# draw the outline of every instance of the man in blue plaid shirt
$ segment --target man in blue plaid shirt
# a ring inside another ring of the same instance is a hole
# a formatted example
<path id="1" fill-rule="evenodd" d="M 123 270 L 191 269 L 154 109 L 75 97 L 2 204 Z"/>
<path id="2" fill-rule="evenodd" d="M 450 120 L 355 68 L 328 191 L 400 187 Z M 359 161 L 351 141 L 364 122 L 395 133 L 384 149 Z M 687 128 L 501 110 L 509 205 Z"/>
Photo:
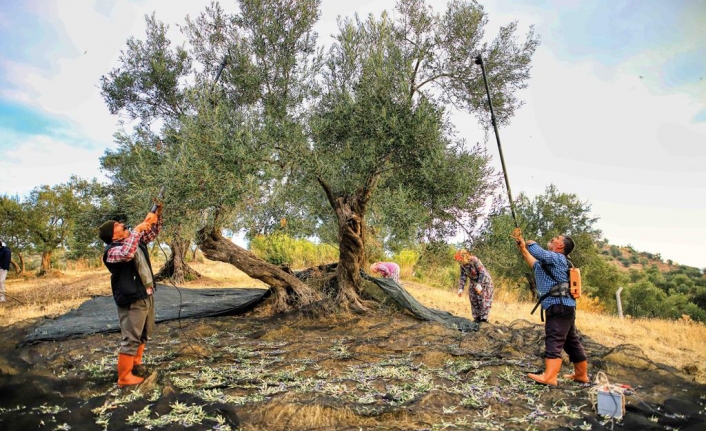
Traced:
<path id="1" fill-rule="evenodd" d="M 545 371 L 541 374 L 528 374 L 528 377 L 541 384 L 557 386 L 557 376 L 561 370 L 562 362 L 561 353 L 562 349 L 566 351 L 575 369 L 574 374 L 563 376 L 567 379 L 583 383 L 588 383 L 587 366 L 587 358 L 583 347 L 579 339 L 575 324 L 576 312 L 576 302 L 570 295 L 560 296 L 548 296 L 542 301 L 541 306 L 546 315 L 545 330 Z M 518 227 L 513 234 L 525 261 L 534 271 L 537 289 L 540 296 L 548 293 L 551 288 L 559 284 L 565 284 L 568 292 L 569 274 L 568 276 L 569 265 L 567 257 L 574 248 L 574 242 L 570 237 L 562 235 L 552 238 L 547 245 L 547 251 L 533 241 L 525 241 Z"/>

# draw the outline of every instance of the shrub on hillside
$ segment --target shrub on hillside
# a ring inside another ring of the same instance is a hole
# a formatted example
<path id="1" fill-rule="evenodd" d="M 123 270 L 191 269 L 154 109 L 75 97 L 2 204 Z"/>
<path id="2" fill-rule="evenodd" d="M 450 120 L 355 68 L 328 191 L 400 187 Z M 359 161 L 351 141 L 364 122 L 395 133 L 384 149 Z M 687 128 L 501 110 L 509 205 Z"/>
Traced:
<path id="1" fill-rule="evenodd" d="M 400 252 L 393 256 L 393 261 L 397 263 L 400 267 L 400 277 L 407 278 L 413 276 L 415 265 L 417 264 L 420 255 L 417 251 L 409 249 L 404 249 L 400 251 Z"/>
<path id="2" fill-rule="evenodd" d="M 693 320 L 702 322 L 706 322 L 706 311 L 701 309 L 695 304 L 691 302 L 688 296 L 683 294 L 675 294 L 667 297 L 663 306 L 663 313 L 662 317 L 673 319 L 679 319 L 684 315 L 688 315 Z"/>
<path id="3" fill-rule="evenodd" d="M 581 298 L 577 300 L 577 309 L 580 311 L 586 311 L 596 313 L 603 313 L 606 311 L 606 307 L 601 298 L 595 297 L 588 295 L 582 295 Z"/>
<path id="4" fill-rule="evenodd" d="M 623 308 L 626 314 L 636 317 L 646 317 L 650 318 L 661 317 L 664 315 L 664 304 L 667 297 L 666 293 L 645 279 L 629 285 L 625 290 L 623 297 Z"/>
<path id="5" fill-rule="evenodd" d="M 456 248 L 445 242 L 439 241 L 433 241 L 423 245 L 414 269 L 414 277 L 424 283 L 441 287 L 448 287 L 455 286 L 459 276 L 459 270 L 458 265 L 453 259 Z"/>
<path id="6" fill-rule="evenodd" d="M 417 266 L 413 273 L 414 278 L 425 284 L 446 289 L 455 289 L 459 280 L 459 270 L 458 265 L 454 266 L 437 266 L 423 270 Z"/>

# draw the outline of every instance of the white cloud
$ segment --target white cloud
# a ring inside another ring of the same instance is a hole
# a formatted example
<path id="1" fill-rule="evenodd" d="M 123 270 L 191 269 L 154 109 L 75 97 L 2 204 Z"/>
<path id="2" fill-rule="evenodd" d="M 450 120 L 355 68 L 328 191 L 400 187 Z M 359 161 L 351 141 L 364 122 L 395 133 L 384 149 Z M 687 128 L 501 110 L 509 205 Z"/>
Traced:
<path id="1" fill-rule="evenodd" d="M 62 32 L 73 47 L 63 47 L 54 68 L 47 70 L 33 65 L 31 58 L 24 65 L 5 61 L 3 66 L 11 83 L 18 89 L 4 92 L 5 96 L 68 119 L 78 134 L 86 135 L 99 146 L 112 146 L 112 137 L 119 118 L 110 114 L 100 92 L 100 77 L 118 65 L 119 52 L 125 49 L 128 37 L 144 38 L 145 23 L 144 16 L 156 11 L 157 19 L 170 25 L 170 34 L 176 45 L 184 41 L 174 23 L 182 23 L 187 14 L 195 15 L 211 2 L 174 2 L 161 0 L 135 3 L 129 2 L 114 2 L 107 15 L 97 9 L 98 1 L 68 1 L 56 3 L 56 9 L 35 9 L 44 22 L 59 26 L 57 30 Z"/>
<path id="2" fill-rule="evenodd" d="M 67 182 L 73 174 L 88 179 L 96 178 L 100 181 L 106 180 L 99 171 L 99 159 L 103 154 L 103 150 L 81 148 L 70 145 L 62 141 L 43 136 L 28 137 L 21 143 L 14 146 L 10 155 L 10 159 L 0 158 L 0 170 L 3 174 L 0 178 L 0 189 L 4 193 L 26 195 L 35 187 L 46 184 L 51 185 Z"/>

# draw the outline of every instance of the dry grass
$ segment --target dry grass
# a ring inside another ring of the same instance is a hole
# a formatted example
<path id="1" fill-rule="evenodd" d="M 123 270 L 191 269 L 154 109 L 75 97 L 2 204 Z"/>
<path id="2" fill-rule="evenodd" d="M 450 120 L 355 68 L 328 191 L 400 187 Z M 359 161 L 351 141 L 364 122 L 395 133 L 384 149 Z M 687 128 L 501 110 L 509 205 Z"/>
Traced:
<path id="1" fill-rule="evenodd" d="M 243 426 L 242 431 L 269 429 L 334 429 L 341 428 L 348 424 L 354 423 L 358 425 L 372 426 L 376 425 L 376 419 L 362 418 L 347 407 L 335 408 L 315 404 L 305 405 L 297 403 L 295 395 L 288 394 L 283 396 L 279 403 L 274 403 L 252 412 L 248 418 L 248 422 L 257 423 L 256 427 Z"/>
<path id="2" fill-rule="evenodd" d="M 57 272 L 45 277 L 25 277 L 6 279 L 7 302 L 0 309 L 0 325 L 7 326 L 22 320 L 45 316 L 51 316 L 63 314 L 78 306 L 83 302 L 95 295 L 110 295 L 109 274 L 105 269 L 86 269 L 78 271 Z"/>
<path id="3" fill-rule="evenodd" d="M 594 310 L 601 308 L 591 304 L 580 304 L 577 322 L 579 330 L 604 346 L 611 347 L 623 344 L 632 344 L 640 347 L 651 360 L 670 365 L 694 375 L 699 382 L 706 382 L 706 351 L 703 347 L 706 342 L 706 325 L 688 320 L 673 321 L 658 319 L 620 319 Z M 63 314 L 95 295 L 110 295 L 109 274 L 105 268 L 73 270 L 42 278 L 25 277 L 7 279 L 8 302 L 0 306 L 0 326 L 8 326 L 25 319 Z M 263 287 L 263 282 L 252 279 L 229 264 L 206 261 L 189 263 L 193 268 L 202 274 L 204 278 L 184 284 L 189 287 Z M 459 298 L 452 291 L 435 288 L 409 281 L 403 281 L 404 287 L 423 304 L 429 307 L 448 311 L 456 315 L 470 317 L 470 305 L 466 296 Z M 518 319 L 524 319 L 540 325 L 539 314 L 530 315 L 533 303 L 518 301 L 514 291 L 498 286 L 496 292 L 490 321 L 506 324 Z"/>
<path id="4" fill-rule="evenodd" d="M 263 282 L 251 278 L 233 266 L 229 264 L 221 262 L 206 261 L 202 262 L 195 261 L 188 264 L 202 275 L 201 279 L 196 280 L 185 283 L 184 285 L 192 288 L 205 287 L 267 287 Z"/>

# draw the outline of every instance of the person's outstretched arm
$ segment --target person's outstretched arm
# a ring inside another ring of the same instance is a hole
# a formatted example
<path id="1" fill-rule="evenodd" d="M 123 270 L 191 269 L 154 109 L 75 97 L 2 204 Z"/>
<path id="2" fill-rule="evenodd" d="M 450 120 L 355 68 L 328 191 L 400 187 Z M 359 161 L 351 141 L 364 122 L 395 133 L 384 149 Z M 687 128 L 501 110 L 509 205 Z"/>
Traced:
<path id="1" fill-rule="evenodd" d="M 525 261 L 529 266 L 530 268 L 534 268 L 534 265 L 537 260 L 534 256 L 532 256 L 527 248 L 527 244 L 524 239 L 525 238 L 520 238 L 517 242 L 518 249 L 519 249 Z M 529 241 L 530 245 L 534 243 L 534 241 Z"/>

